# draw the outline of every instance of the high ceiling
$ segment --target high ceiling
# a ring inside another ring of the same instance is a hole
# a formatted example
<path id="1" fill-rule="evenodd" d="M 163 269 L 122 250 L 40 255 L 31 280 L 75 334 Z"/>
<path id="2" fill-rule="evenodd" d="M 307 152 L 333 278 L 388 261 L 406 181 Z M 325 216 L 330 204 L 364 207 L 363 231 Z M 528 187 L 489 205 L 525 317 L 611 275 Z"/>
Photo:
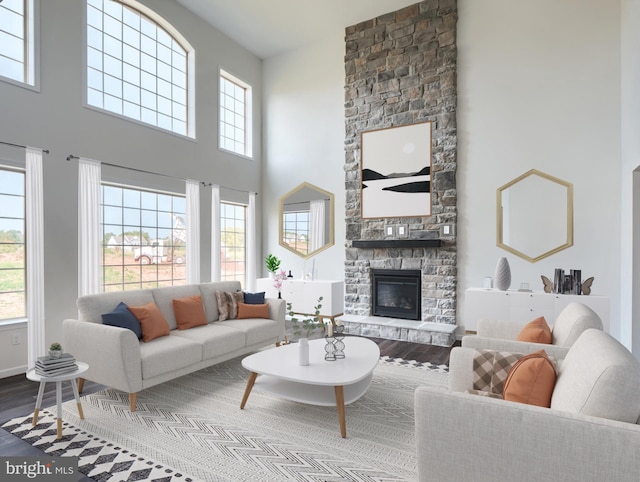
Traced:
<path id="1" fill-rule="evenodd" d="M 416 3 L 418 0 L 176 0 L 196 14 L 259 57 L 265 59 L 319 40 L 324 33 L 339 31 L 346 27 L 404 7 Z"/>

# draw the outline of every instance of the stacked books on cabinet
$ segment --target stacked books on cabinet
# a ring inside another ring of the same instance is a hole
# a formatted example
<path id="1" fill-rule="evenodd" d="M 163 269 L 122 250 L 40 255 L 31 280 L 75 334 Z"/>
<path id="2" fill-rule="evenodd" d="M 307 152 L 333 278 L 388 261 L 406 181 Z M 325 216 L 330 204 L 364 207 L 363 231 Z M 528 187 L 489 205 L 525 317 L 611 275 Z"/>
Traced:
<path id="1" fill-rule="evenodd" d="M 60 375 L 77 370 L 78 367 L 74 356 L 68 353 L 64 353 L 58 358 L 52 358 L 49 356 L 39 357 L 36 363 L 35 370 L 36 374 L 42 376 L 53 376 Z"/>

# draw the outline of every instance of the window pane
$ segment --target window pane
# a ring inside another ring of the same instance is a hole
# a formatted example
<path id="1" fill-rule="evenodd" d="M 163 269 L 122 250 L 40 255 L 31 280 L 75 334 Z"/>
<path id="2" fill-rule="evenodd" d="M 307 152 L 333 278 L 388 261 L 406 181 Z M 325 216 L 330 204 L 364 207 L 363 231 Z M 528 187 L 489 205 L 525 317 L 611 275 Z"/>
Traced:
<path id="1" fill-rule="evenodd" d="M 158 193 L 127 188 L 123 189 L 103 184 L 103 200 L 114 198 L 119 189 L 123 207 L 113 207 L 103 203 L 103 222 L 119 219 L 119 224 L 103 224 L 103 291 L 120 291 L 148 287 L 182 285 L 186 284 L 186 264 L 174 265 L 174 258 L 181 255 L 183 264 L 186 251 L 185 238 L 178 238 L 173 232 L 173 220 L 178 214 L 171 207 L 184 205 L 184 197 L 162 193 Z"/>
<path id="2" fill-rule="evenodd" d="M 247 142 L 246 131 L 248 127 L 250 114 L 247 110 L 246 100 L 248 88 L 227 77 L 223 73 L 220 78 L 219 144 L 221 148 L 226 149 L 239 154 L 250 155 L 250 147 Z"/>
<path id="3" fill-rule="evenodd" d="M 0 167 L 0 320 L 26 317 L 25 300 L 26 273 L 25 254 L 25 201 L 24 172 L 14 171 Z"/>
<path id="4" fill-rule="evenodd" d="M 88 103 L 93 105 L 182 134 L 186 133 L 186 109 L 179 109 L 181 117 L 175 119 L 171 105 L 175 102 L 187 105 L 186 88 L 187 84 L 186 63 L 187 53 L 177 40 L 151 19 L 142 15 L 132 8 L 111 0 L 89 2 L 87 9 L 87 33 Z M 158 103 L 157 95 L 166 99 Z M 96 74 L 109 74 L 109 78 Z M 140 92 L 139 88 L 146 90 L 146 94 Z M 174 89 L 172 82 L 179 88 Z"/>

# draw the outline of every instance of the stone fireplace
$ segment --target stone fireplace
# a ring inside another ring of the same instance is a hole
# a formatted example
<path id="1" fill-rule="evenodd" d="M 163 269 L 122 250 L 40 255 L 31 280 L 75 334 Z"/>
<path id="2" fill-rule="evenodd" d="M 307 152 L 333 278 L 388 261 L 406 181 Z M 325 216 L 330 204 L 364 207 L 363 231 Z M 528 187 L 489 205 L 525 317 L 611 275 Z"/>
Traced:
<path id="1" fill-rule="evenodd" d="M 457 4 L 455 0 L 428 0 L 350 27 L 346 28 L 345 83 L 345 172 L 346 206 L 345 314 L 343 318 L 347 331 L 355 334 L 451 346 L 455 340 L 456 316 L 456 246 L 455 225 L 457 220 L 456 161 L 457 134 L 456 127 L 456 42 Z M 361 133 L 377 129 L 415 124 L 431 120 L 432 130 L 431 161 L 431 215 L 417 217 L 361 218 Z M 414 321 L 395 312 L 388 312 L 381 316 L 375 312 L 372 273 L 378 270 L 419 272 L 419 307 Z"/>
<path id="2" fill-rule="evenodd" d="M 372 283 L 372 316 L 379 316 L 412 320 L 421 320 L 421 270 L 403 270 L 371 269 Z"/>

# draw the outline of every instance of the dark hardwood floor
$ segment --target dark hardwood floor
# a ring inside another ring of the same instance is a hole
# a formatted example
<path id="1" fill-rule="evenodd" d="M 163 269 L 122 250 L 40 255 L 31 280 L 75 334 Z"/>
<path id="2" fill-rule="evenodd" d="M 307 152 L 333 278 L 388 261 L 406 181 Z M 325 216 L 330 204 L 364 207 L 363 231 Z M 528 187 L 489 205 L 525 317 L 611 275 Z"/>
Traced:
<path id="1" fill-rule="evenodd" d="M 29 381 L 23 374 L 0 379 L 0 425 L 13 418 L 32 414 L 35 404 L 39 384 Z M 370 338 L 378 344 L 382 356 L 433 363 L 439 365 L 448 365 L 451 348 L 375 338 Z M 0 456 L 36 456 L 43 455 L 41 451 L 4 430 L 0 429 Z M 55 383 L 46 384 L 42 407 L 49 407 L 55 404 Z M 93 393 L 103 388 L 104 386 L 87 381 L 84 386 L 83 394 Z M 68 383 L 63 383 L 63 402 L 72 399 L 73 395 L 72 389 Z M 78 481 L 88 482 L 92 480 L 80 474 Z"/>

